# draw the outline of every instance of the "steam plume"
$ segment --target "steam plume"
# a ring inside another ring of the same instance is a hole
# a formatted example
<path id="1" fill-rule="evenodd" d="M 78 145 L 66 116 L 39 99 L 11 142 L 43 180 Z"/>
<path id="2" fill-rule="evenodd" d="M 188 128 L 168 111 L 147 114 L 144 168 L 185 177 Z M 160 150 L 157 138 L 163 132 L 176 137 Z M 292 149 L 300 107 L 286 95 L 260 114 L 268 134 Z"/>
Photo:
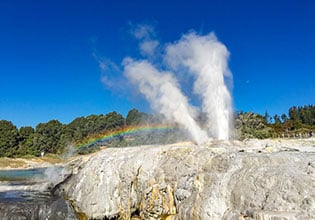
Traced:
<path id="1" fill-rule="evenodd" d="M 232 113 L 232 103 L 230 94 L 224 82 L 224 77 L 232 77 L 231 73 L 228 68 L 227 62 L 229 55 L 229 53 L 225 46 L 217 40 L 216 36 L 212 33 L 204 36 L 199 36 L 194 33 L 189 33 L 191 34 L 184 35 L 177 43 L 169 45 L 166 49 L 166 53 L 165 60 L 172 69 L 177 70 L 181 67 L 187 68 L 189 73 L 195 75 L 194 92 L 202 97 L 202 111 L 206 113 L 208 118 L 207 126 L 212 136 L 218 139 L 228 139 L 230 135 L 230 125 Z"/>
<path id="2" fill-rule="evenodd" d="M 181 92 L 176 80 L 170 72 L 161 72 L 159 71 L 147 61 L 135 61 L 130 58 L 126 58 L 123 63 L 125 68 L 124 71 L 126 77 L 134 84 L 138 86 L 139 90 L 146 98 L 150 103 L 152 108 L 165 116 L 167 120 L 175 121 L 183 126 L 191 133 L 193 140 L 199 144 L 205 142 L 208 138 L 206 132 L 200 129 L 193 117 L 195 113 L 193 109 L 189 105 L 186 97 Z"/>
<path id="3" fill-rule="evenodd" d="M 199 144 L 209 140 L 208 135 L 217 139 L 229 139 L 230 135 L 232 116 L 232 99 L 228 89 L 225 84 L 226 79 L 232 80 L 232 76 L 227 64 L 229 53 L 225 45 L 218 41 L 216 37 L 213 33 L 206 35 L 199 35 L 193 32 L 184 35 L 176 42 L 172 44 L 167 44 L 164 52 L 159 50 L 164 48 L 155 38 L 155 32 L 153 26 L 143 25 L 137 25 L 132 32 L 134 36 L 139 42 L 140 54 L 147 59 L 141 60 L 135 60 L 131 58 L 125 58 L 123 62 L 123 72 L 128 81 L 135 85 L 148 101 L 152 109 L 164 115 L 167 120 L 174 121 L 181 125 L 189 131 L 194 141 Z M 187 79 L 193 78 L 193 93 L 202 99 L 201 111 L 207 115 L 206 121 L 207 131 L 203 130 L 196 121 L 198 114 L 197 108 L 190 105 L 188 98 L 194 98 L 190 92 L 186 93 L 187 97 L 183 94 L 177 80 L 183 76 Z M 169 71 L 160 70 L 161 67 L 168 69 Z"/>
<path id="4" fill-rule="evenodd" d="M 139 45 L 140 53 L 144 56 L 153 56 L 156 49 L 159 45 L 159 43 L 158 41 L 154 39 L 155 35 L 155 32 L 153 27 L 149 25 L 137 25 L 132 31 L 133 36 L 138 40 L 139 40 Z"/>

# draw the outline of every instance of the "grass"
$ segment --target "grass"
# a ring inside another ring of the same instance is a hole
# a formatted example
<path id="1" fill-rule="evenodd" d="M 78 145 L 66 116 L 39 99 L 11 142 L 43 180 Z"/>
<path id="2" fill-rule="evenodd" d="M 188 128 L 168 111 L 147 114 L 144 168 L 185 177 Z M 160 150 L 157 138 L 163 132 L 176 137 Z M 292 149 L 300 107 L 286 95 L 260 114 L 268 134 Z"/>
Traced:
<path id="1" fill-rule="evenodd" d="M 0 158 L 0 169 L 11 168 L 27 168 L 31 165 L 32 166 L 36 166 L 37 163 L 39 167 L 42 163 L 56 164 L 65 162 L 65 159 L 59 157 L 59 156 L 52 154 L 48 154 L 43 157 L 37 157 L 31 156 L 29 155 L 22 158 L 8 158 L 4 157 Z"/>
<path id="2" fill-rule="evenodd" d="M 62 158 L 57 155 L 53 154 L 47 154 L 43 157 L 36 157 L 30 158 L 31 161 L 36 162 L 43 163 L 45 162 L 49 163 L 54 164 L 65 162 L 65 159 Z"/>
<path id="3" fill-rule="evenodd" d="M 22 168 L 27 166 L 26 160 L 25 162 L 23 159 L 17 159 L 7 158 L 3 157 L 5 158 L 0 158 L 0 168 Z"/>

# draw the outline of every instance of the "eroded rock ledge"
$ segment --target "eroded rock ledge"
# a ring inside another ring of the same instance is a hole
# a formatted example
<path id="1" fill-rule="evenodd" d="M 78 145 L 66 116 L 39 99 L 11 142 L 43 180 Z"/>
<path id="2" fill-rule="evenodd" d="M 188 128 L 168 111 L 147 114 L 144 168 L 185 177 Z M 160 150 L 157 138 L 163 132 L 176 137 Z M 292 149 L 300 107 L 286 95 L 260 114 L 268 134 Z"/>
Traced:
<path id="1" fill-rule="evenodd" d="M 163 146 L 146 146 L 127 148 L 115 148 L 107 149 L 93 156 L 86 162 L 79 163 L 74 167 L 76 171 L 70 179 L 60 187 L 79 211 L 84 213 L 90 219 L 213 219 L 222 219 L 226 220 L 239 219 L 254 219 L 258 220 L 273 219 L 285 220 L 298 219 L 312 219 L 315 215 L 315 144 L 314 139 L 302 144 L 301 148 L 296 144 L 280 141 L 271 141 L 265 144 L 250 142 L 246 144 L 238 142 L 212 142 L 203 146 L 198 146 L 188 143 Z M 289 147 L 293 144 L 294 148 Z"/>

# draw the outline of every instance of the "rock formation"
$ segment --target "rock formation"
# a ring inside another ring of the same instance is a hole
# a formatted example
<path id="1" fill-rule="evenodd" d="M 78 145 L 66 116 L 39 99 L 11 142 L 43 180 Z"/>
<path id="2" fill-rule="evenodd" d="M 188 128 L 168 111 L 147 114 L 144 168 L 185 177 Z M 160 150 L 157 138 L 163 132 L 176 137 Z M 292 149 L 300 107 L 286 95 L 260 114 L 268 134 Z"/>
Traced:
<path id="1" fill-rule="evenodd" d="M 48 194 L 41 194 L 37 193 L 37 195 L 33 195 L 33 198 L 20 198 L 0 199 L 0 219 L 3 220 L 47 220 L 73 220 L 77 219 L 77 217 L 69 203 L 66 202 L 63 198 L 59 197 L 51 196 Z M 11 193 L 10 191 L 5 193 Z M 19 193 L 15 191 L 14 193 Z M 9 196 L 12 197 L 12 195 Z"/>
<path id="2" fill-rule="evenodd" d="M 188 143 L 160 146 L 147 146 L 124 148 L 108 148 L 92 156 L 85 162 L 78 162 L 74 167 L 74 172 L 71 178 L 61 186 L 60 190 L 72 203 L 78 211 L 84 213 L 88 219 L 182 219 L 222 219 L 226 220 L 239 219 L 272 220 L 313 219 L 315 215 L 315 139 L 310 139 L 303 142 L 296 140 L 288 141 L 278 140 L 238 142 L 213 141 L 202 146 L 198 146 Z"/>
<path id="3" fill-rule="evenodd" d="M 0 180 L 0 220 L 39 220 L 74 220 L 78 218 L 71 205 L 71 204 L 62 197 L 54 193 L 58 188 L 59 185 L 68 178 L 71 173 L 72 172 L 63 167 L 58 165 L 59 166 L 54 166 L 21 170 L 22 169 L 14 170 L 4 170 L 1 177 L 6 176 L 9 180 L 5 178 Z M 16 173 L 13 176 L 12 173 Z"/>

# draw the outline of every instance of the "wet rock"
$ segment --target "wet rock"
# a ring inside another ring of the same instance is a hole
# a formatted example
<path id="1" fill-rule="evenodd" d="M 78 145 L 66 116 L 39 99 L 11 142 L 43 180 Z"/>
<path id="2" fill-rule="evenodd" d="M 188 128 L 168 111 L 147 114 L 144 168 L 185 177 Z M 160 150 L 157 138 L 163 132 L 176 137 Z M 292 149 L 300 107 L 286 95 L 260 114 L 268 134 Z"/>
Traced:
<path id="1" fill-rule="evenodd" d="M 63 197 L 54 193 L 57 186 L 68 179 L 71 174 L 68 170 L 60 166 L 52 166 L 50 167 L 29 169 L 3 170 L 2 173 L 2 181 L 0 181 L 0 219 L 6 220 L 10 219 L 15 220 L 25 219 L 30 220 L 58 220 L 63 219 L 70 220 L 78 219 L 71 205 Z"/>
<path id="2" fill-rule="evenodd" d="M 16 220 L 36 220 L 41 219 L 46 220 L 61 220 L 59 219 L 68 220 L 76 220 L 77 218 L 72 208 L 63 198 L 53 197 L 48 197 L 44 198 L 34 198 L 34 200 L 14 200 L 10 201 L 6 200 L 0 200 L 0 219 L 3 220 L 13 219 Z"/>

